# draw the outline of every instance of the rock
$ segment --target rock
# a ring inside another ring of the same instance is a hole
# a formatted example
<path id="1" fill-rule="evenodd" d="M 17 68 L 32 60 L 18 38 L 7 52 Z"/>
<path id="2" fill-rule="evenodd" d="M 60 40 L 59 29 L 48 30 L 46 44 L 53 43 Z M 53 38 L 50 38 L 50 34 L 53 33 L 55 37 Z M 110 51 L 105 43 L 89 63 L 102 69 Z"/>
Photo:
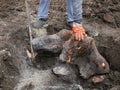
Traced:
<path id="1" fill-rule="evenodd" d="M 103 82 L 105 78 L 105 76 L 103 75 L 99 75 L 101 76 L 96 76 L 92 77 L 92 81 L 94 84 Z"/>
<path id="2" fill-rule="evenodd" d="M 59 65 L 53 68 L 53 73 L 58 76 L 59 76 L 60 79 L 71 83 L 75 83 L 77 79 L 77 74 L 79 73 L 76 73 L 76 68 L 71 66 L 68 64 L 63 64 Z"/>
<path id="3" fill-rule="evenodd" d="M 114 16 L 109 13 L 107 14 L 105 14 L 103 19 L 107 22 L 110 23 L 111 23 L 115 22 L 114 17 Z"/>
<path id="4" fill-rule="evenodd" d="M 58 75 L 64 75 L 62 76 L 66 75 L 70 75 L 70 70 L 69 72 L 68 67 L 63 66 L 60 66 L 53 68 L 53 72 Z"/>

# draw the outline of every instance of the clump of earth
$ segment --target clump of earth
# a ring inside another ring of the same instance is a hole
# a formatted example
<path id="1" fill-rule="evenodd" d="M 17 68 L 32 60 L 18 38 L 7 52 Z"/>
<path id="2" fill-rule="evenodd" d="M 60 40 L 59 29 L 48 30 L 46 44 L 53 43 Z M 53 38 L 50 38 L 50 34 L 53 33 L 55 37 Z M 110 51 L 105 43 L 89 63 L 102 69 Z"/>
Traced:
<path id="1" fill-rule="evenodd" d="M 91 82 L 91 78 L 86 80 L 82 79 L 83 78 L 77 77 L 80 79 L 76 82 L 67 82 L 57 76 L 53 74 L 52 69 L 56 64 L 56 60 L 57 58 L 52 56 L 46 57 L 45 57 L 41 60 L 38 56 L 37 60 L 40 67 L 39 69 L 31 65 L 29 61 L 30 61 L 26 53 L 26 52 L 30 47 L 30 43 L 27 23 L 27 17 L 25 9 L 25 4 L 24 0 L 13 0 L 15 1 L 10 0 L 4 1 L 6 0 L 1 0 L 0 3 L 0 89 L 3 90 L 45 90 L 49 88 L 50 89 L 55 90 L 60 89 L 85 90 L 119 90 L 120 88 L 120 55 L 120 28 L 120 0 L 84 0 L 83 4 L 83 8 L 84 12 L 83 11 L 84 21 L 84 26 L 90 36 L 94 38 L 98 49 L 99 51 L 105 58 L 108 62 L 110 66 L 111 72 L 105 75 L 105 79 L 103 82 L 99 83 L 96 84 Z M 50 4 L 48 24 L 47 30 L 48 34 L 53 34 L 61 30 L 62 29 L 70 29 L 67 26 L 65 21 L 67 16 L 65 6 L 65 1 L 63 0 L 51 0 L 51 6 Z M 28 0 L 29 6 L 30 4 L 31 23 L 32 23 L 36 21 L 37 15 L 38 0 L 32 1 L 34 0 Z"/>

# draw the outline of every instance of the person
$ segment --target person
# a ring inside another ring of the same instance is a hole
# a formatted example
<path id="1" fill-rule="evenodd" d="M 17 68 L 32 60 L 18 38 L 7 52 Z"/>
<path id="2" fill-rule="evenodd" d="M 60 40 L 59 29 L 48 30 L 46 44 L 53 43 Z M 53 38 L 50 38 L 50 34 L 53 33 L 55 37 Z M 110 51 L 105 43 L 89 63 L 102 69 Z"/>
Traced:
<path id="1" fill-rule="evenodd" d="M 75 39 L 80 41 L 82 39 L 88 35 L 85 33 L 85 30 L 82 25 L 83 18 L 82 15 L 82 1 L 84 0 L 66 0 L 67 8 L 67 12 L 68 16 L 67 20 L 68 24 L 72 29 L 72 31 L 75 37 Z M 39 28 L 43 27 L 47 20 L 48 16 L 48 9 L 50 4 L 50 0 L 40 0 L 38 11 L 38 19 L 39 19 L 34 25 L 35 28 Z"/>

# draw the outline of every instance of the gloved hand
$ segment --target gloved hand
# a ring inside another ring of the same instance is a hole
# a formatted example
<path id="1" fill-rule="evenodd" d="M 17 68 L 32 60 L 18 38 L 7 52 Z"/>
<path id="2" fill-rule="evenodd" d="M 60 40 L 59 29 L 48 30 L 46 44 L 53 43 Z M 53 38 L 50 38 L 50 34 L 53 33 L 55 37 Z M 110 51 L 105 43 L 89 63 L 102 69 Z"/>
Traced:
<path id="1" fill-rule="evenodd" d="M 75 37 L 75 39 L 80 41 L 80 40 L 84 39 L 87 35 L 85 32 L 84 28 L 83 28 L 82 24 L 74 23 L 73 26 L 72 31 Z"/>

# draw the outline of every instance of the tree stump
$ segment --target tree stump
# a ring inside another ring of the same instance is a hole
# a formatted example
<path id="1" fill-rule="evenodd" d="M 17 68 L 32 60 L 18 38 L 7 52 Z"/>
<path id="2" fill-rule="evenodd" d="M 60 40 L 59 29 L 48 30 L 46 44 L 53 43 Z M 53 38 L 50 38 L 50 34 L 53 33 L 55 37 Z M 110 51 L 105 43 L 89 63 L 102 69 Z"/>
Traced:
<path id="1" fill-rule="evenodd" d="M 97 49 L 93 38 L 89 37 L 84 38 L 84 40 L 78 41 L 75 40 L 74 37 L 69 30 L 61 30 L 61 31 L 55 34 L 41 37 L 35 38 L 32 42 L 34 50 L 40 52 L 48 51 L 50 53 L 60 53 L 59 58 L 60 61 L 63 62 L 64 62 L 77 65 L 79 70 L 80 75 L 84 78 L 86 79 L 93 75 L 97 74 L 101 74 L 108 73 L 109 71 L 109 65 L 107 61 L 101 56 Z"/>

